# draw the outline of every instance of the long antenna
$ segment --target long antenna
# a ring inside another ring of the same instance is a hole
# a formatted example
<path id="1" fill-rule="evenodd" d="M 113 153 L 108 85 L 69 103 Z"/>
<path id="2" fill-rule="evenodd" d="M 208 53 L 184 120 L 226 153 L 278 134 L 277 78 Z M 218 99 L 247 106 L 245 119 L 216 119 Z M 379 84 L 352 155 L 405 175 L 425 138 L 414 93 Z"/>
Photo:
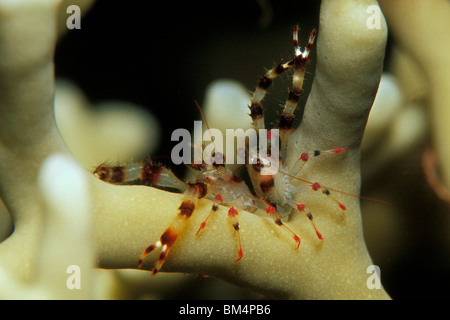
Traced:
<path id="1" fill-rule="evenodd" d="M 300 178 L 287 173 L 280 170 L 277 171 L 279 172 L 294 179 L 311 185 L 312 186 L 318 186 L 323 189 L 325 189 L 342 194 L 353 197 L 374 202 L 379 203 L 386 205 L 391 205 L 391 203 L 386 201 L 371 198 L 359 195 L 354 194 L 339 190 L 327 187 L 328 186 L 319 185 L 318 183 L 314 183 L 307 180 L 303 179 Z"/>
<path id="2" fill-rule="evenodd" d="M 205 116 L 205 115 L 200 105 L 197 100 L 194 100 L 194 102 L 199 110 L 202 117 L 203 121 L 205 124 L 208 130 L 210 130 L 210 128 Z M 215 141 L 211 142 L 214 144 L 214 154 L 212 155 L 215 159 L 216 162 L 216 157 L 219 153 L 222 158 L 222 163 L 226 162 L 225 161 L 225 157 L 224 154 L 220 152 L 218 153 L 216 152 L 217 148 L 216 149 Z"/>
<path id="3" fill-rule="evenodd" d="M 196 105 L 201 114 L 203 120 L 209 131 L 210 128 L 207 121 L 203 111 L 200 105 L 197 100 L 194 100 L 194 102 Z"/>

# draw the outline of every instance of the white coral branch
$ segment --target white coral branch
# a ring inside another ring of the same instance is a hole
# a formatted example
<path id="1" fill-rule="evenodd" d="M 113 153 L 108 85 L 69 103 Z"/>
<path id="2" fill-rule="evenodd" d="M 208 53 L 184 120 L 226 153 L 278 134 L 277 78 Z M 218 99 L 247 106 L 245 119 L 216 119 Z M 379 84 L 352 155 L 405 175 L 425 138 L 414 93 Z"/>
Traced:
<path id="1" fill-rule="evenodd" d="M 372 264 L 363 239 L 358 198 L 350 199 L 346 214 L 339 213 L 334 205 L 325 203 L 314 195 L 305 194 L 304 200 L 314 203 L 311 209 L 321 213 L 315 217 L 327 240 L 319 242 L 300 215 L 295 215 L 290 223 L 303 238 L 301 250 L 295 251 L 290 237 L 275 227 L 270 219 L 244 212 L 239 216 L 245 257 L 238 263 L 234 262 L 235 239 L 224 208 L 220 209 L 212 220 L 213 225 L 198 237 L 194 235 L 198 226 L 212 205 L 208 200 L 201 201 L 187 228 L 174 246 L 163 270 L 167 271 L 207 273 L 275 297 L 294 298 L 388 298 L 384 289 L 370 290 L 367 286 L 367 267 Z M 58 1 L 39 1 L 32 5 L 21 2 L 13 7 L 4 4 L 10 1 L 0 1 L 0 12 L 10 18 L 0 20 L 0 38 L 3 42 L 0 48 L 0 72 L 2 79 L 0 86 L 0 194 L 13 218 L 15 227 L 14 233 L 0 245 L 0 267 L 4 275 L 8 274 L 18 281 L 32 281 L 43 255 L 41 248 L 46 222 L 59 205 L 53 205 L 55 197 L 53 186 L 44 189 L 49 198 L 42 195 L 42 184 L 50 184 L 48 178 L 38 179 L 39 169 L 50 154 L 67 151 L 57 131 L 53 116 L 53 71 L 52 56 L 57 34 L 53 23 L 39 23 L 45 21 L 55 22 Z M 377 30 L 368 30 L 366 24 L 368 5 L 375 5 L 377 1 L 323 0 L 318 42 L 317 70 L 302 126 L 295 133 L 290 153 L 293 160 L 296 151 L 337 147 L 349 147 L 352 151 L 337 160 L 320 161 L 307 169 L 315 173 L 314 179 L 339 189 L 354 193 L 359 193 L 359 148 L 368 114 L 376 92 L 381 74 L 387 32 L 385 23 Z M 93 223 L 89 228 L 93 231 L 97 265 L 103 268 L 135 268 L 141 251 L 150 243 L 156 241 L 177 212 L 182 196 L 151 188 L 134 186 L 124 187 L 109 185 L 86 175 L 92 198 Z M 17 54 L 23 46 L 17 38 L 17 34 L 34 50 Z M 88 266 L 92 261 L 91 246 L 80 264 Z M 143 268 L 152 268 L 156 258 L 150 255 Z M 38 29 L 28 29 L 30 16 Z M 78 189 L 81 198 L 87 195 Z M 44 165 L 44 177 L 49 173 Z M 55 257 L 49 252 L 49 261 Z M 63 170 L 72 170 L 64 165 Z M 68 197 L 67 203 L 75 199 Z"/>

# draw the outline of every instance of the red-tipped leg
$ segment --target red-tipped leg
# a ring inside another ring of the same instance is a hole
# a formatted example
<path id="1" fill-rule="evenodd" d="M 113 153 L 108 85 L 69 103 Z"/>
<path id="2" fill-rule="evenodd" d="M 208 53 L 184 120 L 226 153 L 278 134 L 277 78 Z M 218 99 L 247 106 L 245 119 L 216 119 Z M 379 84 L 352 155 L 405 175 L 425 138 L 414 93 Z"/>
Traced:
<path id="1" fill-rule="evenodd" d="M 326 153 L 332 153 L 336 154 L 341 153 L 350 149 L 346 148 L 336 148 L 338 149 L 326 150 L 321 150 L 323 151 L 317 150 L 311 151 L 302 153 L 299 158 L 298 160 L 302 160 L 304 162 L 308 161 L 310 157 L 316 157 Z"/>
<path id="2" fill-rule="evenodd" d="M 322 193 L 326 195 L 330 198 L 338 205 L 341 210 L 345 211 L 346 209 L 345 205 L 344 205 L 331 195 L 331 193 L 329 189 L 321 185 L 317 182 L 316 182 L 312 184 L 311 185 L 312 189 L 315 191 L 322 189 Z"/>
<path id="3" fill-rule="evenodd" d="M 206 218 L 201 224 L 197 232 L 196 233 L 196 237 L 202 229 L 205 228 L 206 224 L 207 221 L 212 214 L 218 210 L 218 205 L 221 203 L 223 203 L 223 199 L 221 195 L 219 194 L 218 194 L 215 196 L 214 203 L 207 217 Z"/>
<path id="4" fill-rule="evenodd" d="M 238 261 L 243 258 L 243 253 L 240 235 L 239 229 L 238 212 L 234 207 L 231 207 L 228 211 L 228 216 L 231 220 L 233 227 L 236 230 L 238 237 L 239 248 L 238 253 L 238 258 L 235 260 Z"/>
<path id="5" fill-rule="evenodd" d="M 288 227 L 281 221 L 281 218 L 276 210 L 276 209 L 274 206 L 270 205 L 266 208 L 266 212 L 273 217 L 274 221 L 278 226 L 282 227 L 289 232 L 295 241 L 296 243 L 296 248 L 297 250 L 300 246 L 301 241 L 299 237 Z"/>
<path id="6" fill-rule="evenodd" d="M 311 212 L 307 211 L 305 205 L 301 203 L 296 203 L 292 202 L 296 205 L 297 210 L 302 212 L 307 216 L 313 227 L 315 231 L 318 238 L 322 240 L 324 239 L 324 238 L 315 225 Z"/>
<path id="7" fill-rule="evenodd" d="M 337 154 L 349 150 L 348 148 L 335 148 L 337 149 L 323 150 L 315 150 L 302 153 L 297 160 L 294 166 L 295 170 L 295 171 L 299 171 L 305 164 L 310 158 L 320 156 L 324 154 Z"/>

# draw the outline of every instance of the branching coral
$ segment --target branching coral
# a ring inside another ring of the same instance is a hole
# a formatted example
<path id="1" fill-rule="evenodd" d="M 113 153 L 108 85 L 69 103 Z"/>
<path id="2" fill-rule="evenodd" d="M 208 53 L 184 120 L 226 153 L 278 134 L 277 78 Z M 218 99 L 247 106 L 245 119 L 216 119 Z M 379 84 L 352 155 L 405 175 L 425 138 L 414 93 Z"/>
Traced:
<path id="1" fill-rule="evenodd" d="M 401 98 L 389 121 L 385 123 L 383 133 L 376 138 L 377 143 L 371 147 L 367 144 L 363 154 L 363 173 L 364 185 L 369 187 L 362 192 L 373 197 L 384 199 L 392 202 L 392 206 L 387 206 L 383 211 L 368 208 L 373 204 L 365 203 L 363 207 L 363 217 L 366 240 L 372 256 L 387 274 L 391 274 L 392 278 L 385 283 L 393 297 L 414 298 L 408 285 L 400 285 L 408 275 L 404 271 L 413 265 L 419 266 L 423 273 L 434 275 L 435 279 L 417 279 L 413 283 L 415 289 L 435 293 L 428 298 L 442 297 L 443 293 L 435 289 L 436 283 L 440 282 L 448 266 L 448 237 L 449 207 L 447 202 L 449 162 L 448 155 L 449 136 L 448 131 L 448 93 L 450 86 L 449 77 L 445 75 L 450 59 L 445 53 L 449 50 L 449 35 L 447 31 L 450 18 L 450 3 L 446 1 L 378 1 L 386 17 L 391 37 L 388 57 L 385 69 L 394 81 L 392 88 L 397 91 Z M 429 147 L 434 148 L 438 159 L 430 161 Z M 426 50 L 419 50 L 417 44 L 427 42 Z M 427 159 L 425 169 L 421 166 L 421 159 Z M 381 240 L 377 231 L 385 230 Z M 377 112 L 371 112 L 370 123 Z M 431 250 L 430 259 L 423 259 Z M 412 194 L 415 200 L 410 201 Z"/>
<path id="2" fill-rule="evenodd" d="M 419 67 L 419 71 L 424 77 L 423 81 L 427 84 L 427 88 L 430 92 L 429 96 L 430 116 L 434 124 L 433 131 L 433 141 L 437 151 L 445 185 L 450 189 L 450 169 L 448 162 L 450 155 L 450 150 L 448 141 L 450 134 L 447 122 L 450 117 L 449 110 L 449 82 L 448 71 L 450 61 L 447 54 L 450 45 L 449 36 L 447 31 L 450 25 L 450 6 L 448 1 L 439 0 L 430 2 L 418 1 L 407 2 L 403 1 L 388 2 L 384 0 L 380 2 L 393 30 L 393 34 L 402 50 L 406 52 Z M 431 43 L 432 50 L 417 50 L 417 43 Z M 418 30 L 413 33 L 409 32 L 413 28 Z"/>
<path id="3" fill-rule="evenodd" d="M 288 224 L 303 238 L 301 248 L 296 251 L 290 237 L 274 226 L 271 218 L 242 212 L 240 221 L 244 258 L 237 263 L 234 259 L 236 242 L 224 208 L 220 208 L 210 222 L 210 226 L 199 236 L 195 236 L 196 228 L 208 213 L 211 203 L 203 199 L 184 232 L 174 246 L 162 271 L 207 273 L 273 297 L 297 299 L 389 298 L 384 289 L 369 289 L 367 268 L 373 264 L 364 243 L 358 197 L 345 198 L 347 213 L 339 212 L 333 203 L 312 192 L 296 195 L 315 212 L 315 219 L 326 239 L 320 242 L 312 232 L 303 216 L 295 214 Z M 38 272 L 38 260 L 43 259 L 41 247 L 45 247 L 44 222 L 55 218 L 46 205 L 45 197 L 47 188 L 38 182 L 38 173 L 46 158 L 55 153 L 69 153 L 59 135 L 54 122 L 53 109 L 53 72 L 52 55 L 57 36 L 55 25 L 59 1 L 40 1 L 30 5 L 20 1 L 13 5 L 8 1 L 0 1 L 0 82 L 0 194 L 14 220 L 14 233 L 0 245 L 0 269 L 18 281 L 32 281 Z M 383 17 L 379 28 L 369 29 L 367 23 L 369 6 L 376 5 L 376 1 L 324 0 L 321 7 L 315 78 L 301 126 L 293 135 L 289 150 L 290 162 L 301 152 L 313 149 L 351 148 L 346 154 L 312 161 L 304 168 L 302 178 L 320 182 L 335 189 L 358 194 L 360 185 L 359 163 L 361 142 L 369 111 L 375 97 L 382 70 L 387 30 Z M 79 173 L 87 182 L 91 197 L 94 245 L 98 268 L 136 268 L 137 260 L 143 248 L 157 239 L 177 213 L 182 195 L 140 186 L 113 186 L 97 180 L 87 172 Z M 143 265 L 143 269 L 151 269 L 157 257 L 150 255 Z M 29 29 L 30 23 L 39 27 Z M 64 173 L 55 171 L 56 176 Z"/>

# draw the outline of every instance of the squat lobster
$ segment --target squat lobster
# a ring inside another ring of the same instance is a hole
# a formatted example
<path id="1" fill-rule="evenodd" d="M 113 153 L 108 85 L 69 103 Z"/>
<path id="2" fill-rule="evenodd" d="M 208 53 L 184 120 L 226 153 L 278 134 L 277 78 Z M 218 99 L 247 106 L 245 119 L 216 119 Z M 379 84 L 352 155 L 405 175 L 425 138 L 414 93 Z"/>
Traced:
<path id="1" fill-rule="evenodd" d="M 153 270 L 153 275 L 160 271 L 172 246 L 185 227 L 189 219 L 196 209 L 198 200 L 204 198 L 211 199 L 213 204 L 208 215 L 200 225 L 196 234 L 206 227 L 208 218 L 222 205 L 229 207 L 228 216 L 238 237 L 239 247 L 236 262 L 243 257 L 239 228 L 239 211 L 244 210 L 254 212 L 259 209 L 273 217 L 275 224 L 285 229 L 295 241 L 295 249 L 299 248 L 301 239 L 281 220 L 293 211 L 303 212 L 307 216 L 319 240 L 324 238 L 315 226 L 312 214 L 307 209 L 305 204 L 294 201 L 293 196 L 299 191 L 295 184 L 309 184 L 314 191 L 321 191 L 335 202 L 341 210 L 347 209 L 331 195 L 331 191 L 317 182 L 314 183 L 295 177 L 310 158 L 326 154 L 336 154 L 348 150 L 344 148 L 320 151 L 316 150 L 302 153 L 291 167 L 285 163 L 288 151 L 289 137 L 291 133 L 295 110 L 302 92 L 303 83 L 310 52 L 316 35 L 316 29 L 311 32 L 308 43 L 304 51 L 300 50 L 298 40 L 298 26 L 293 31 L 294 57 L 291 61 L 279 64 L 267 72 L 258 82 L 249 106 L 253 128 L 258 131 L 265 128 L 264 119 L 264 109 L 261 103 L 274 79 L 288 69 L 293 69 L 293 89 L 288 91 L 288 97 L 278 122 L 280 134 L 280 168 L 272 175 L 261 174 L 262 169 L 266 166 L 266 158 L 257 152 L 254 163 L 246 165 L 253 187 L 251 191 L 247 184 L 224 165 L 216 162 L 196 164 L 189 165 L 195 177 L 191 182 L 185 182 L 175 176 L 172 171 L 148 158 L 142 163 L 136 163 L 125 166 L 112 166 L 100 165 L 92 172 L 98 179 L 115 184 L 138 184 L 160 188 L 174 189 L 184 193 L 184 197 L 178 209 L 178 214 L 163 233 L 158 241 L 144 249 L 137 264 L 140 268 L 146 256 L 156 249 L 161 250 L 157 263 Z M 215 153 L 213 158 L 223 158 L 223 155 Z M 271 156 L 271 145 L 268 145 L 269 157 Z"/>

